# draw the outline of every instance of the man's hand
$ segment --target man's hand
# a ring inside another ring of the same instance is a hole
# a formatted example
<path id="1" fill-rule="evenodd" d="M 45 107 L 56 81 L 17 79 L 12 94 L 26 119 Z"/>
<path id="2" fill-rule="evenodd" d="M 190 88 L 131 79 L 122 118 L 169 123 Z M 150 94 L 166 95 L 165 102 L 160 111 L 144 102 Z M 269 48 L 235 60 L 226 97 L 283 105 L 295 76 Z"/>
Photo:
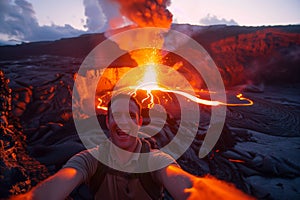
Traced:
<path id="1" fill-rule="evenodd" d="M 210 176 L 206 176 L 206 177 L 199 178 L 195 178 L 193 181 L 193 187 L 185 189 L 185 192 L 190 194 L 189 195 L 188 200 L 198 200 L 199 198 L 204 199 L 210 199 L 229 200 L 236 199 L 243 200 L 247 200 L 254 199 L 254 198 L 247 195 L 241 191 L 239 190 L 232 184 L 227 183 Z"/>
<path id="2" fill-rule="evenodd" d="M 161 181 L 165 187 L 175 200 L 180 200 L 185 199 L 190 200 L 209 199 L 230 200 L 235 199 L 239 199 L 243 200 L 254 199 L 247 195 L 238 189 L 233 185 L 217 179 L 210 176 L 202 177 L 200 178 L 186 172 L 179 167 L 174 165 L 170 165 L 160 171 L 160 177 L 158 177 Z"/>

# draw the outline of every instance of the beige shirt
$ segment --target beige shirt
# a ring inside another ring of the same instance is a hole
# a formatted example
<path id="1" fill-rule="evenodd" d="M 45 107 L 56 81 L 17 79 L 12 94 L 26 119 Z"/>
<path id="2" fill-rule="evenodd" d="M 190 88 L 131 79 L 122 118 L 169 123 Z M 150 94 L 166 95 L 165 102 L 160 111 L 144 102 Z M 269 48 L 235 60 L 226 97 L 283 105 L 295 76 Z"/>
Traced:
<path id="1" fill-rule="evenodd" d="M 139 199 L 146 200 L 151 199 L 143 187 L 138 179 L 128 179 L 122 176 L 113 175 L 108 173 L 105 177 L 103 182 L 96 194 L 94 199 L 115 200 Z M 89 181 L 96 171 L 97 167 L 98 160 L 93 156 L 100 156 L 101 154 L 107 146 L 103 145 L 100 145 L 95 148 L 88 150 L 83 151 L 77 154 L 70 159 L 64 166 L 64 168 L 69 167 L 77 169 L 83 176 L 85 183 L 89 184 Z M 118 156 L 112 146 L 110 144 L 109 149 L 110 153 L 108 159 L 108 164 L 112 167 L 118 165 L 118 167 L 126 167 L 127 169 L 131 167 L 134 169 L 139 158 L 138 154 L 132 154 L 136 156 L 131 157 L 127 162 L 125 158 L 125 161 L 121 162 L 117 159 Z M 157 150 L 152 150 L 149 156 L 148 162 L 148 166 L 156 166 L 162 163 L 172 163 L 177 165 L 176 161 L 172 157 L 165 153 L 161 151 Z M 140 152 L 141 146 L 141 142 L 140 141 L 135 151 L 136 152 Z M 154 178 L 158 177 L 157 170 Z"/>

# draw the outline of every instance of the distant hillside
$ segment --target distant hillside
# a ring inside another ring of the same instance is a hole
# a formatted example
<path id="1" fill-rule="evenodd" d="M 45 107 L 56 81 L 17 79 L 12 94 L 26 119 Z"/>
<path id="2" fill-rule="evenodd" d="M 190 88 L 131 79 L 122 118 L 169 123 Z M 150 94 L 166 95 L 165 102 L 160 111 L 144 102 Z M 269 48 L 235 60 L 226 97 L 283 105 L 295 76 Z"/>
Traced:
<path id="1" fill-rule="evenodd" d="M 93 34 L 81 35 L 80 37 L 68 38 L 64 38 L 59 40 L 53 41 L 44 41 L 40 42 L 24 43 L 19 45 L 5 46 L 0 46 L 0 59 L 3 60 L 20 59 L 25 58 L 31 56 L 38 56 L 47 54 L 48 55 L 53 55 L 73 57 L 83 57 L 89 53 L 94 47 L 102 41 L 106 39 L 103 33 L 99 34 Z"/>
<path id="2" fill-rule="evenodd" d="M 247 79 L 258 83 L 262 81 L 283 81 L 298 82 L 299 69 L 300 63 L 300 25 L 249 27 L 220 25 L 210 26 L 199 26 L 184 24 L 173 24 L 172 29 L 187 34 L 200 43 L 210 54 L 219 68 L 222 75 L 228 83 L 224 84 L 238 84 L 243 82 Z M 103 33 L 97 34 L 88 34 L 72 38 L 66 38 L 55 41 L 29 43 L 12 46 L 0 46 L 0 60 L 13 60 L 26 58 L 31 56 L 52 55 L 72 57 L 80 58 L 84 59 L 93 48 L 106 39 Z M 129 58 L 127 61 L 131 62 Z"/>

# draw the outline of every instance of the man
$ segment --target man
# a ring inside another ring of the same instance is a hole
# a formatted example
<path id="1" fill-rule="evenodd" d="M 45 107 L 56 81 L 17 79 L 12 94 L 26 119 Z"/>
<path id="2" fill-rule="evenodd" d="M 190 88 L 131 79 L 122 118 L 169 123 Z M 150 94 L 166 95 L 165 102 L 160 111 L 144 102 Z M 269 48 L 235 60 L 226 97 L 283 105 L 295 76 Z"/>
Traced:
<path id="1" fill-rule="evenodd" d="M 154 166 L 163 163 L 168 163 L 159 169 L 150 173 L 153 180 L 157 185 L 161 185 L 171 194 L 174 199 L 182 200 L 183 199 L 195 200 L 200 198 L 207 199 L 251 199 L 249 197 L 233 187 L 213 178 L 206 177 L 200 178 L 183 171 L 172 157 L 158 150 L 149 150 L 149 155 L 146 160 L 141 160 L 145 163 L 138 163 L 141 161 L 139 154 L 133 154 L 142 152 L 144 143 L 138 136 L 139 127 L 142 125 L 141 108 L 137 101 L 133 98 L 125 95 L 117 95 L 110 103 L 108 109 L 108 114 L 106 119 L 106 123 L 110 133 L 110 142 L 107 144 L 101 144 L 96 148 L 84 151 L 74 156 L 64 165 L 62 169 L 55 174 L 39 184 L 26 194 L 18 196 L 11 199 L 45 199 L 52 200 L 65 199 L 72 191 L 75 188 L 82 183 L 92 184 L 91 179 L 95 180 L 95 174 L 100 170 L 105 168 L 98 168 L 100 162 L 93 156 L 97 155 L 107 160 L 104 164 L 108 164 L 110 169 L 117 173 L 106 173 L 104 178 L 100 178 L 101 182 L 96 188 L 95 195 L 95 199 L 112 199 L 116 200 L 135 199 L 154 199 L 149 192 L 153 188 L 145 188 L 141 182 L 142 179 L 129 177 L 124 175 L 133 174 L 137 168 L 142 165 L 148 167 Z M 129 102 L 129 112 L 127 107 Z M 102 152 L 109 152 L 108 154 Z"/>

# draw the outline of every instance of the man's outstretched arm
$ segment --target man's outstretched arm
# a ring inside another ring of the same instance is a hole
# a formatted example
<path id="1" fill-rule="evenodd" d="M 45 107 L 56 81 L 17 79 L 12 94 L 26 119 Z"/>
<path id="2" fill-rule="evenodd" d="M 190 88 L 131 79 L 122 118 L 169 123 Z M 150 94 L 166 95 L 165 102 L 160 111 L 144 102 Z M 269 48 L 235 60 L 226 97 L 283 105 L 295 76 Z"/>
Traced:
<path id="1" fill-rule="evenodd" d="M 31 190 L 25 194 L 19 195 L 11 198 L 10 200 L 44 200 L 44 199 L 51 200 L 63 200 L 72 192 L 75 187 L 82 183 L 83 177 L 76 169 L 72 168 L 63 168 L 56 173 L 40 183 Z"/>
<path id="2" fill-rule="evenodd" d="M 175 165 L 171 165 L 167 167 L 160 170 L 160 175 L 159 179 L 174 199 L 179 200 L 185 199 L 189 200 L 208 199 L 232 200 L 233 199 L 245 199 L 243 200 L 254 199 L 247 195 L 238 189 L 233 185 L 209 176 L 203 177 L 197 177 L 186 172 L 177 166 Z"/>

